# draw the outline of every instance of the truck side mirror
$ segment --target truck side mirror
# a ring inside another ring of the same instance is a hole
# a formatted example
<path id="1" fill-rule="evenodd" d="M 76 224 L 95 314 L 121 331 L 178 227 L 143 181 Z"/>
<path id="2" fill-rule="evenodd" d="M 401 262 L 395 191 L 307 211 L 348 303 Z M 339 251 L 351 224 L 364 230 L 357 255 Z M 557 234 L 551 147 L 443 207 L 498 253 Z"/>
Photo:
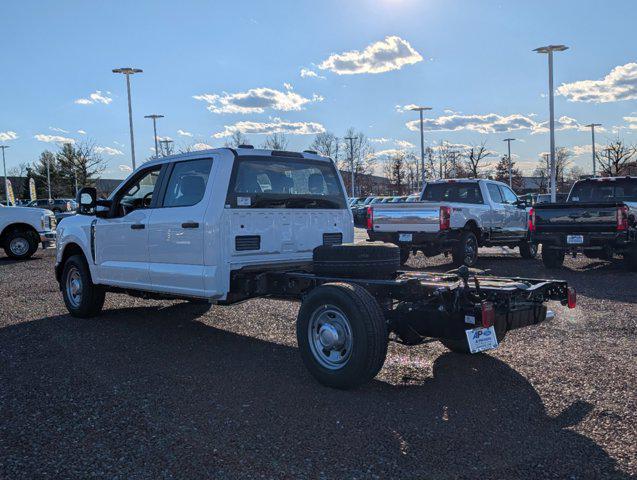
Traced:
<path id="1" fill-rule="evenodd" d="M 97 193 L 96 189 L 93 187 L 84 187 L 78 192 L 76 201 L 78 205 L 78 214 L 88 215 L 92 215 L 95 213 Z"/>

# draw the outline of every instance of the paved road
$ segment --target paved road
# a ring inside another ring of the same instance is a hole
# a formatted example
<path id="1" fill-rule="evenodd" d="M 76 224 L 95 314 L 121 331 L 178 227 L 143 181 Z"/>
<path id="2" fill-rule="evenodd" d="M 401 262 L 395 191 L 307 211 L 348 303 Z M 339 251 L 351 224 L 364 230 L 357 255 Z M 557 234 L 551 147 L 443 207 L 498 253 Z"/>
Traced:
<path id="1" fill-rule="evenodd" d="M 486 254 L 480 265 L 498 274 L 565 278 L 578 288 L 580 307 L 574 312 L 552 304 L 559 316 L 551 323 L 510 333 L 499 349 L 489 354 L 466 356 L 449 353 L 438 342 L 410 348 L 392 344 L 385 366 L 375 381 L 355 391 L 341 392 L 319 386 L 304 369 L 296 350 L 294 328 L 297 303 L 259 299 L 231 307 L 213 307 L 207 314 L 183 303 L 147 301 L 109 294 L 103 316 L 83 321 L 67 316 L 53 277 L 53 254 L 49 250 L 19 264 L 0 256 L 0 478 L 250 478 L 576 478 L 626 478 L 637 474 L 637 338 L 635 274 L 626 272 L 619 264 L 568 258 L 564 269 L 547 273 L 539 261 L 520 260 L 516 255 Z M 444 270 L 450 266 L 443 257 L 426 260 L 420 256 L 410 259 L 408 267 Z"/>

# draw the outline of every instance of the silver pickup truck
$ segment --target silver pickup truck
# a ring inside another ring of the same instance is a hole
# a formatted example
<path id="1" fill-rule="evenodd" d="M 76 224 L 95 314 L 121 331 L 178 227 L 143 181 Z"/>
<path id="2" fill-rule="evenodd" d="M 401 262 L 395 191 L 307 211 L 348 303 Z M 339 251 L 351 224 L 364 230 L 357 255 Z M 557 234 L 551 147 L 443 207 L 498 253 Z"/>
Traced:
<path id="1" fill-rule="evenodd" d="M 535 258 L 538 248 L 529 241 L 528 229 L 529 215 L 527 207 L 507 185 L 497 181 L 477 179 L 455 179 L 426 182 L 419 202 L 368 206 L 367 229 L 370 241 L 382 241 L 397 244 L 401 249 L 401 262 L 406 262 L 411 252 L 422 251 L 425 257 L 451 253 L 454 265 L 474 266 L 478 256 L 478 248 L 484 246 L 507 246 L 511 248 L 519 247 L 522 258 Z"/>

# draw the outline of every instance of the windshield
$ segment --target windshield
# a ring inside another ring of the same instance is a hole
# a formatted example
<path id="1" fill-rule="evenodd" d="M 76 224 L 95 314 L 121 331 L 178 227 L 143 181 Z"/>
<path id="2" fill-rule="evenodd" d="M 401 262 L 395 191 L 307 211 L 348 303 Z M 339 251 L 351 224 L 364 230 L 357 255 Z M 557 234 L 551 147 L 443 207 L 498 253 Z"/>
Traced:
<path id="1" fill-rule="evenodd" d="M 569 203 L 596 202 L 620 202 L 624 201 L 637 202 L 637 178 L 627 178 L 616 180 L 596 180 L 579 182 L 574 185 L 568 199 Z"/>
<path id="2" fill-rule="evenodd" d="M 340 180 L 332 162 L 289 159 L 280 159 L 268 157 L 248 157 L 237 159 L 226 202 L 233 207 L 244 208 L 295 208 L 338 209 L 346 208 L 346 200 L 341 188 Z"/>

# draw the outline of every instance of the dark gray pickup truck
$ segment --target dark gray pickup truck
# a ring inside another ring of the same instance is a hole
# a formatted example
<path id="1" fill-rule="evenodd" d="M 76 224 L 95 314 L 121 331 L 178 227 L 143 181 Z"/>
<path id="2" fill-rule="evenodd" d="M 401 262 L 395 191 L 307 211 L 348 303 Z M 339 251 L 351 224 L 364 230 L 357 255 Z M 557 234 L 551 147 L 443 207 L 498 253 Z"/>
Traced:
<path id="1" fill-rule="evenodd" d="M 637 177 L 608 177 L 606 178 L 593 178 L 579 181 L 574 184 L 566 202 L 551 204 L 537 204 L 530 212 L 530 230 L 532 242 L 542 245 L 542 261 L 547 268 L 555 268 L 561 266 L 567 253 L 573 254 L 582 253 L 589 258 L 610 260 L 616 254 L 622 255 L 630 269 L 637 269 Z"/>

